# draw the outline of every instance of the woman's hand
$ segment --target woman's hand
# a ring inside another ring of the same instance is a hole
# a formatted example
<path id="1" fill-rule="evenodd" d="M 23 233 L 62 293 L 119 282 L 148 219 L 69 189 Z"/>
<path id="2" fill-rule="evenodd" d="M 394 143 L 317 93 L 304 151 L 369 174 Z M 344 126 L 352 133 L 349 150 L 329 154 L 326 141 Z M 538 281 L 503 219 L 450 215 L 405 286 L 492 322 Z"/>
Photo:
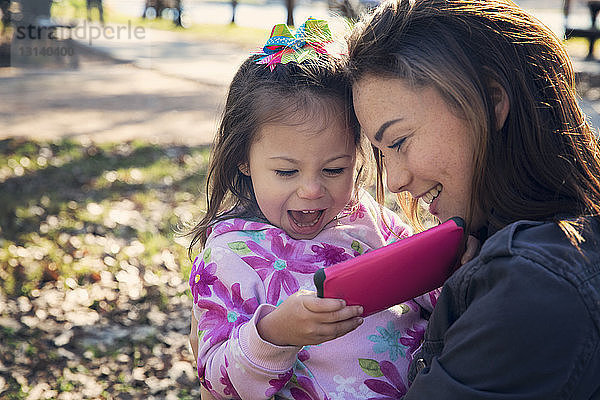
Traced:
<path id="1" fill-rule="evenodd" d="M 464 253 L 461 259 L 461 265 L 463 265 L 474 258 L 479 252 L 481 243 L 475 236 L 469 235 L 466 242 L 466 248 Z"/>
<path id="2" fill-rule="evenodd" d="M 345 301 L 340 299 L 318 298 L 315 292 L 302 290 L 293 294 L 274 310 L 259 321 L 257 325 L 258 332 L 263 339 L 273 344 L 282 346 L 287 345 L 301 346 L 319 344 L 342 336 L 362 325 L 363 319 L 359 317 L 363 311 L 362 306 L 346 306 Z"/>

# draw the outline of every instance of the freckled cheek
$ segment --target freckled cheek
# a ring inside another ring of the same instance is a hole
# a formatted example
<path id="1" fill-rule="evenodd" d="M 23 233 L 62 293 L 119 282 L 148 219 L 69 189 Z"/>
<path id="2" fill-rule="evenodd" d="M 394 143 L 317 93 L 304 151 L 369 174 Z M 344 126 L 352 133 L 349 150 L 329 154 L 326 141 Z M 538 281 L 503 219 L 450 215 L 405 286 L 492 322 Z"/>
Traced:
<path id="1" fill-rule="evenodd" d="M 471 164 L 464 162 L 466 160 L 456 159 L 447 163 L 439 175 L 443 176 L 442 184 L 443 184 L 448 197 L 448 199 L 455 209 L 454 213 L 458 215 L 463 215 L 471 198 L 472 174 Z"/>
<path id="2" fill-rule="evenodd" d="M 428 171 L 432 179 L 448 183 L 463 179 L 466 173 L 470 175 L 472 167 L 465 152 L 465 146 L 449 143 L 443 144 L 438 141 L 429 141 L 424 141 L 413 147 L 415 151 L 411 151 L 410 161 L 413 166 L 418 166 L 421 171 Z"/>
<path id="3" fill-rule="evenodd" d="M 416 177 L 438 180 L 440 180 L 442 176 L 446 176 L 447 166 L 444 161 L 443 154 L 434 151 L 430 148 L 425 147 L 419 149 L 413 148 L 418 151 L 411 151 L 405 159 L 400 158 L 399 167 L 407 169 L 412 174 Z"/>
<path id="4" fill-rule="evenodd" d="M 468 172 L 463 164 L 454 160 L 446 160 L 446 162 L 432 163 L 432 169 L 436 171 L 436 179 L 444 185 L 448 191 L 456 192 L 464 192 L 465 188 L 465 179 L 467 176 Z"/>

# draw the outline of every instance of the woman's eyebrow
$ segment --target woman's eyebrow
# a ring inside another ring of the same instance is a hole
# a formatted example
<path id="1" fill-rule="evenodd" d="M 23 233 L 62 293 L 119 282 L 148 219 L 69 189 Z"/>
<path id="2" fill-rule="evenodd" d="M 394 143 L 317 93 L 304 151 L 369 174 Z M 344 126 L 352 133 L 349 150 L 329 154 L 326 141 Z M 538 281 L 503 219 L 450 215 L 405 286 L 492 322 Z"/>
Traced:
<path id="1" fill-rule="evenodd" d="M 383 137 L 385 130 L 392 125 L 398 122 L 403 120 L 403 118 L 400 118 L 392 120 L 386 122 L 382 124 L 375 134 L 374 139 L 378 142 L 380 142 Z"/>

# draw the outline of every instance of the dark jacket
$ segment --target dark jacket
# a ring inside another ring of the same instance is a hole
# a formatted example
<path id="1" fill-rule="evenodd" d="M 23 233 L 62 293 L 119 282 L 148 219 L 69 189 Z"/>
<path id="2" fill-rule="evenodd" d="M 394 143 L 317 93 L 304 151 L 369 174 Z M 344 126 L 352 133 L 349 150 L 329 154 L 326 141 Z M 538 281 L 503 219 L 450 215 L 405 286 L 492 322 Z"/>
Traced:
<path id="1" fill-rule="evenodd" d="M 590 219 L 590 228 L 584 235 L 586 240 L 581 247 L 584 256 L 570 243 L 560 228 L 554 223 L 522 221 L 509 225 L 486 240 L 478 256 L 455 272 L 445 284 L 430 320 L 421 352 L 414 357 L 409 376 L 412 384 L 404 400 L 469 399 L 600 399 L 600 224 Z"/>

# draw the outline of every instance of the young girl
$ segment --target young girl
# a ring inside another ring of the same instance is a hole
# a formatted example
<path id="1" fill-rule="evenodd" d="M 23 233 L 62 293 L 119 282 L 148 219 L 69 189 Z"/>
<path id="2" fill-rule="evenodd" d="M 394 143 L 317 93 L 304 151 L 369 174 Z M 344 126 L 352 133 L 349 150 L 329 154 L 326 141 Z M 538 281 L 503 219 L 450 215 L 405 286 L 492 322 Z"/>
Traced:
<path id="1" fill-rule="evenodd" d="M 208 179 L 208 208 L 206 216 L 195 228 L 192 246 L 199 241 L 204 250 L 194 261 L 189 281 L 194 300 L 192 346 L 197 346 L 198 374 L 204 386 L 217 398 L 267 399 L 275 396 L 287 399 L 359 399 L 401 396 L 405 392 L 407 369 L 414 350 L 420 343 L 426 325 L 421 307 L 431 312 L 434 292 L 363 319 L 361 306 L 346 306 L 341 299 L 318 299 L 313 291 L 313 273 L 319 268 L 329 266 L 408 236 L 410 231 L 391 211 L 381 208 L 366 192 L 358 189 L 364 173 L 359 131 L 346 110 L 347 83 L 336 67 L 336 60 L 325 49 L 327 27 L 324 22 L 310 19 L 291 40 L 285 26 L 276 26 L 265 48 L 272 55 L 252 56 L 242 65 L 231 83 L 224 113 L 214 148 Z M 285 49 L 272 47 L 287 40 Z"/>

